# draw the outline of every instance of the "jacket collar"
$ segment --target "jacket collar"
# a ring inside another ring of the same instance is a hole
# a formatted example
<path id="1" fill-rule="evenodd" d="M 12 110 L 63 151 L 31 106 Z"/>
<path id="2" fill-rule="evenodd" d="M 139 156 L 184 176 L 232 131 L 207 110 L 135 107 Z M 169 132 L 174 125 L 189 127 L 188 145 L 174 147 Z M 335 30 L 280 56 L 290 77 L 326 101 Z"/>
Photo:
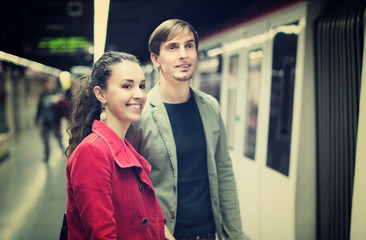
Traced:
<path id="1" fill-rule="evenodd" d="M 152 105 L 152 107 L 155 107 L 159 105 L 163 104 L 160 92 L 160 82 L 159 82 L 149 91 L 148 96 L 150 105 Z"/>
<path id="2" fill-rule="evenodd" d="M 151 166 L 142 156 L 137 153 L 126 139 L 123 142 L 115 132 L 102 122 L 95 120 L 92 127 L 92 131 L 102 139 L 107 145 L 115 161 L 119 167 L 124 168 L 136 167 L 140 169 L 144 168 L 145 172 L 149 175 L 151 171 Z M 124 142 L 127 144 L 125 146 Z"/>
<path id="3" fill-rule="evenodd" d="M 149 98 L 149 102 L 152 107 L 155 107 L 159 105 L 163 104 L 163 103 L 160 92 L 160 82 L 158 82 L 149 92 L 148 96 Z M 196 101 L 196 102 L 200 101 L 200 103 L 204 104 L 204 102 L 205 102 L 203 98 L 199 93 L 199 91 L 192 87 L 190 87 L 191 94 L 192 94 Z"/>

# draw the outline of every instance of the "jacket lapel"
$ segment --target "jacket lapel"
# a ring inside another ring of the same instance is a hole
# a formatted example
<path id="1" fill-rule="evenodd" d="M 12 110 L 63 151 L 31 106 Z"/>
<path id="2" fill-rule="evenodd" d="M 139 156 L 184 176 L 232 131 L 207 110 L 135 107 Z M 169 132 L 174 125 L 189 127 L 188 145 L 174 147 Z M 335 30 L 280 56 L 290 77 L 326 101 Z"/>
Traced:
<path id="1" fill-rule="evenodd" d="M 135 168 L 137 172 L 140 179 L 146 184 L 152 188 L 152 185 L 148 175 L 149 175 L 151 171 L 151 167 L 144 158 L 137 153 L 126 139 L 126 147 L 123 142 L 116 133 L 104 124 L 96 120 L 93 124 L 93 132 L 105 141 L 111 153 L 116 164 L 121 168 Z"/>
<path id="2" fill-rule="evenodd" d="M 173 134 L 168 115 L 160 94 L 160 83 L 155 85 L 155 86 L 148 94 L 150 104 L 152 108 L 151 113 L 160 135 L 163 140 L 166 151 L 167 151 L 176 180 L 177 180 L 177 159 L 175 143 Z"/>
<path id="3" fill-rule="evenodd" d="M 213 147 L 211 142 L 213 137 L 212 132 L 214 130 L 212 125 L 211 114 L 208 110 L 207 106 L 204 105 L 208 105 L 207 104 L 203 98 L 199 93 L 199 92 L 192 88 L 191 89 L 191 93 L 193 93 L 201 118 L 201 119 L 203 126 L 206 139 L 207 153 L 207 160 L 214 159 Z"/>

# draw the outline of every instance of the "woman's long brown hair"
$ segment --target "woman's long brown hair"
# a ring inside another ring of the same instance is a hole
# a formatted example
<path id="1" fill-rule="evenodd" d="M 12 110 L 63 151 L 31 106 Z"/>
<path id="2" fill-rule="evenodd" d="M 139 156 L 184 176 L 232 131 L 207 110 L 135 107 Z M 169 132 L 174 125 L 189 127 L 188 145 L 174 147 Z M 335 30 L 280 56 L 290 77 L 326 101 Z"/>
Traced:
<path id="1" fill-rule="evenodd" d="M 103 54 L 103 56 L 94 64 L 90 75 L 83 76 L 78 79 L 72 90 L 72 100 L 71 107 L 70 124 L 68 128 L 68 132 L 70 136 L 69 141 L 69 145 L 65 152 L 67 158 L 69 158 L 72 153 L 82 140 L 92 132 L 92 125 L 95 120 L 99 120 L 101 111 L 101 104 L 94 95 L 94 87 L 98 86 L 103 89 L 106 90 L 109 79 L 111 75 L 111 66 L 115 64 L 127 61 L 139 63 L 136 57 L 130 54 L 121 52 L 110 51 Z"/>

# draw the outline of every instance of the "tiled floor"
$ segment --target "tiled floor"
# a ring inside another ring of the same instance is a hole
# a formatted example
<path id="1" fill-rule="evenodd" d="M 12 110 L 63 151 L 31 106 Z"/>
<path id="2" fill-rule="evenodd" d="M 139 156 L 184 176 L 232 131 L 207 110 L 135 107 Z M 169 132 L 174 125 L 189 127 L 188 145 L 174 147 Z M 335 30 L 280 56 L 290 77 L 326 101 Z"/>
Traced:
<path id="1" fill-rule="evenodd" d="M 58 239 L 59 237 L 63 214 L 66 209 L 66 203 L 67 199 L 65 170 L 66 162 L 62 151 L 59 147 L 55 138 L 51 135 L 51 152 L 50 159 L 48 163 L 43 162 L 43 146 L 38 128 L 27 130 L 11 140 L 9 144 L 9 156 L 0 163 L 0 239 L 5 240 L 16 240 L 21 239 L 40 240 L 44 240 Z M 66 132 L 63 137 L 66 138 Z"/>

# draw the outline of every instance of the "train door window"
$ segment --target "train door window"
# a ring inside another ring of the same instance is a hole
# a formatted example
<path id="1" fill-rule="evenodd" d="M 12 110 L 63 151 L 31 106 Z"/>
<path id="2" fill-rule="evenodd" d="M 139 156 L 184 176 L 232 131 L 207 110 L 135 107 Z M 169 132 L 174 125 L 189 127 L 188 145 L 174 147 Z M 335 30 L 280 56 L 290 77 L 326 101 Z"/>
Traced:
<path id="1" fill-rule="evenodd" d="M 249 158 L 253 160 L 255 159 L 256 138 L 257 132 L 258 111 L 258 107 L 260 87 L 261 72 L 263 56 L 263 50 L 261 49 L 253 50 L 248 52 L 248 72 L 247 91 L 245 123 L 244 146 L 244 155 Z"/>
<path id="2" fill-rule="evenodd" d="M 229 148 L 232 149 L 234 148 L 234 139 L 235 133 L 234 128 L 235 130 L 236 106 L 237 86 L 238 78 L 239 56 L 240 55 L 237 54 L 230 56 L 228 85 L 228 89 L 227 120 L 227 139 Z"/>
<path id="3" fill-rule="evenodd" d="M 293 102 L 295 78 L 296 59 L 297 49 L 297 44 L 298 36 L 296 32 L 291 29 L 297 29 L 297 23 L 288 25 L 278 27 L 275 32 L 277 32 L 273 39 L 272 79 L 271 85 L 270 108 L 268 140 L 267 166 L 287 176 L 289 172 L 291 136 L 292 124 Z"/>
<path id="4" fill-rule="evenodd" d="M 218 55 L 216 56 L 200 62 L 200 90 L 213 96 L 219 101 L 220 101 L 220 95 L 221 73 L 222 56 Z"/>

